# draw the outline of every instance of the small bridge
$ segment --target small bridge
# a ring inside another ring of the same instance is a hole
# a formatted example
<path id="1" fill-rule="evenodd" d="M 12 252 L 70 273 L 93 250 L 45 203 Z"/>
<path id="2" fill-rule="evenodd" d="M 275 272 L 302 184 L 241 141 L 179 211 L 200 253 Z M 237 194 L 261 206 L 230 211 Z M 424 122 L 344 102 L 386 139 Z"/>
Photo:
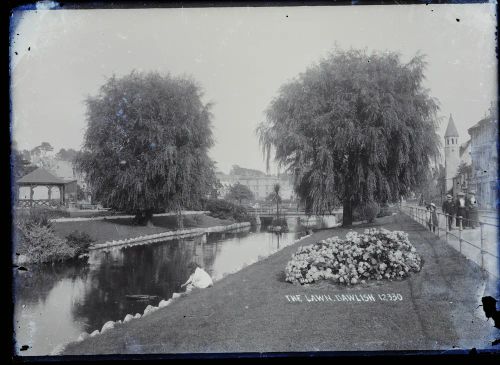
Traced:
<path id="1" fill-rule="evenodd" d="M 249 213 L 253 214 L 255 216 L 260 218 L 261 223 L 266 224 L 271 223 L 273 218 L 276 217 L 276 209 L 248 209 Z M 311 217 L 315 217 L 315 215 L 307 215 L 304 211 L 300 211 L 288 209 L 279 210 L 279 217 L 284 217 L 288 218 L 299 217 L 299 218 L 304 217 L 304 218 Z M 331 214 L 326 215 L 336 215 L 338 220 L 342 214 L 342 209 L 338 209 L 331 212 Z"/>

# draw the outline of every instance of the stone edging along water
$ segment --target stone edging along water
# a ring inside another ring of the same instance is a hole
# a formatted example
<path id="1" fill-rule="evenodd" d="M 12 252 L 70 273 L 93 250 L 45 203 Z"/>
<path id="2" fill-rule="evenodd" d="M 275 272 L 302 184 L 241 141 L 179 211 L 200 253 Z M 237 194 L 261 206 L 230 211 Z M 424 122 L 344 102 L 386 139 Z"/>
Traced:
<path id="1" fill-rule="evenodd" d="M 143 244 L 163 241 L 173 239 L 199 236 L 207 233 L 224 232 L 242 228 L 251 227 L 251 222 L 241 222 L 223 226 L 216 226 L 204 228 L 198 228 L 186 229 L 174 231 L 170 231 L 124 239 L 108 241 L 100 244 L 96 244 L 89 247 L 89 250 L 93 250 L 134 243 L 134 244 L 139 243 Z"/>
<path id="2" fill-rule="evenodd" d="M 124 219 L 130 219 L 136 217 L 133 215 L 109 215 L 105 216 L 93 217 L 88 217 L 58 218 L 50 219 L 49 222 L 55 223 L 70 222 L 93 221 L 103 220 Z M 184 215 L 207 214 L 211 212 L 207 211 L 181 211 L 181 214 Z M 178 214 L 175 212 L 166 212 L 168 213 L 153 214 L 153 217 L 169 216 L 173 216 Z"/>
<path id="3" fill-rule="evenodd" d="M 104 324 L 100 331 L 96 329 L 92 333 L 82 332 L 76 340 L 57 345 L 50 354 L 52 356 L 60 355 L 64 350 L 68 344 L 82 341 L 88 338 L 97 336 L 113 328 L 117 325 L 129 322 L 135 319 L 139 319 L 152 313 L 159 309 L 169 305 L 178 298 L 184 295 L 189 295 L 188 291 L 183 293 L 174 293 L 170 299 L 166 300 L 162 299 L 157 306 L 148 305 L 144 310 L 143 314 L 137 313 L 134 315 L 130 314 L 126 314 L 123 320 L 113 321 L 109 321 Z M 229 274 L 233 274 L 250 265 L 254 264 L 260 260 L 254 259 L 249 263 L 245 263 L 240 267 L 233 271 L 224 275 L 220 278 L 214 278 L 214 283 Z M 311 234 L 302 237 L 289 244 L 292 245 L 311 236 Z M 269 256 L 281 250 L 279 249 L 275 249 L 270 252 Z M 285 245 L 281 249 L 282 249 L 290 245 Z M 242 223 L 248 223 L 247 221 Z"/>
<path id="4" fill-rule="evenodd" d="M 141 236 L 119 240 L 115 240 L 104 242 L 105 243 L 91 245 L 88 249 L 89 251 L 93 250 L 104 249 L 111 247 L 124 245 L 125 246 L 130 246 L 141 245 L 181 238 L 186 238 L 199 236 L 207 233 L 211 233 L 231 231 L 242 229 L 251 228 L 251 222 L 241 222 L 229 225 L 221 226 L 216 226 L 204 228 L 197 228 L 163 232 L 156 234 Z M 16 265 L 28 264 L 29 260 L 23 254 L 13 259 Z M 88 254 L 83 254 L 80 256 L 88 256 Z"/>

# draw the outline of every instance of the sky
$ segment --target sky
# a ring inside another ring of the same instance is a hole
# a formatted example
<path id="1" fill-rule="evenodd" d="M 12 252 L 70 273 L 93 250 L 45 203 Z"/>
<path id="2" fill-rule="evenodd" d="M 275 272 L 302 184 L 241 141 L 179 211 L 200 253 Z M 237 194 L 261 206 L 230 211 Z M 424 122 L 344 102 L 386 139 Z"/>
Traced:
<path id="1" fill-rule="evenodd" d="M 56 149 L 81 147 L 86 126 L 84 100 L 97 94 L 100 86 L 112 75 L 123 76 L 134 70 L 193 76 L 204 90 L 204 102 L 213 102 L 213 124 L 216 143 L 209 153 L 220 170 L 227 173 L 233 164 L 265 171 L 265 163 L 255 130 L 258 124 L 265 120 L 265 111 L 281 86 L 327 55 L 335 47 L 398 52 L 406 62 L 418 52 L 426 55 L 427 67 L 425 85 L 440 102 L 439 115 L 442 121 L 439 133 L 443 135 L 451 113 L 463 143 L 468 139 L 467 129 L 483 118 L 497 95 L 497 61 L 495 51 L 496 10 L 494 4 L 465 4 L 421 5 L 331 6 L 145 9 L 41 10 L 16 11 L 12 18 L 10 59 L 12 112 L 11 127 L 13 139 L 19 149 L 30 149 L 47 140 Z"/>

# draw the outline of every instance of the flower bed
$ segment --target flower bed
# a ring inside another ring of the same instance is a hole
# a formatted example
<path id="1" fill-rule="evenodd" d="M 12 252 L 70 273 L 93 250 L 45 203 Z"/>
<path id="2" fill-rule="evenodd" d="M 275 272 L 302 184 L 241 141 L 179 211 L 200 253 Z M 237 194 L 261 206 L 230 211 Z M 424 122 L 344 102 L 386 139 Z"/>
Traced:
<path id="1" fill-rule="evenodd" d="M 408 239 L 408 235 L 401 231 L 390 231 L 383 229 L 366 229 L 363 235 L 356 232 L 349 232 L 344 240 L 334 237 L 306 246 L 300 247 L 286 266 L 285 272 L 287 281 L 293 283 L 306 284 L 325 279 L 338 283 L 349 285 L 363 282 L 367 280 L 400 279 L 408 276 L 411 271 L 416 272 L 420 271 L 422 263 L 420 257 Z"/>

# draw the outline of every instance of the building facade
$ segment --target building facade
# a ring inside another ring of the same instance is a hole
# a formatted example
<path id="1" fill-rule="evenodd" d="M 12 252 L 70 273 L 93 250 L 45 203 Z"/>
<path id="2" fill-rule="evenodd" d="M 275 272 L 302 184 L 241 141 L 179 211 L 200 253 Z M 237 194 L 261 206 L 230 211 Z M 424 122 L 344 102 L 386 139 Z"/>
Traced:
<path id="1" fill-rule="evenodd" d="M 280 194 L 283 200 L 294 200 L 293 187 L 288 176 L 279 177 L 274 175 L 267 175 L 262 172 L 251 174 L 225 174 L 220 172 L 216 174 L 222 186 L 219 192 L 219 197 L 222 198 L 228 193 L 231 186 L 237 183 L 239 183 L 249 188 L 249 189 L 253 194 L 256 201 L 264 201 L 268 195 L 274 191 L 275 184 L 280 184 Z"/>
<path id="2" fill-rule="evenodd" d="M 498 154 L 497 150 L 498 128 L 498 110 L 495 108 L 490 108 L 490 114 L 468 129 L 471 141 L 472 175 L 470 184 L 470 188 L 475 194 L 480 208 L 485 209 L 496 209 Z"/>
<path id="3" fill-rule="evenodd" d="M 462 192 L 466 193 L 470 191 L 470 184 L 472 177 L 472 167 L 471 144 L 470 138 L 468 141 L 460 145 L 459 150 L 459 163 L 457 173 L 453 179 L 453 193 L 455 196 L 458 192 Z"/>

